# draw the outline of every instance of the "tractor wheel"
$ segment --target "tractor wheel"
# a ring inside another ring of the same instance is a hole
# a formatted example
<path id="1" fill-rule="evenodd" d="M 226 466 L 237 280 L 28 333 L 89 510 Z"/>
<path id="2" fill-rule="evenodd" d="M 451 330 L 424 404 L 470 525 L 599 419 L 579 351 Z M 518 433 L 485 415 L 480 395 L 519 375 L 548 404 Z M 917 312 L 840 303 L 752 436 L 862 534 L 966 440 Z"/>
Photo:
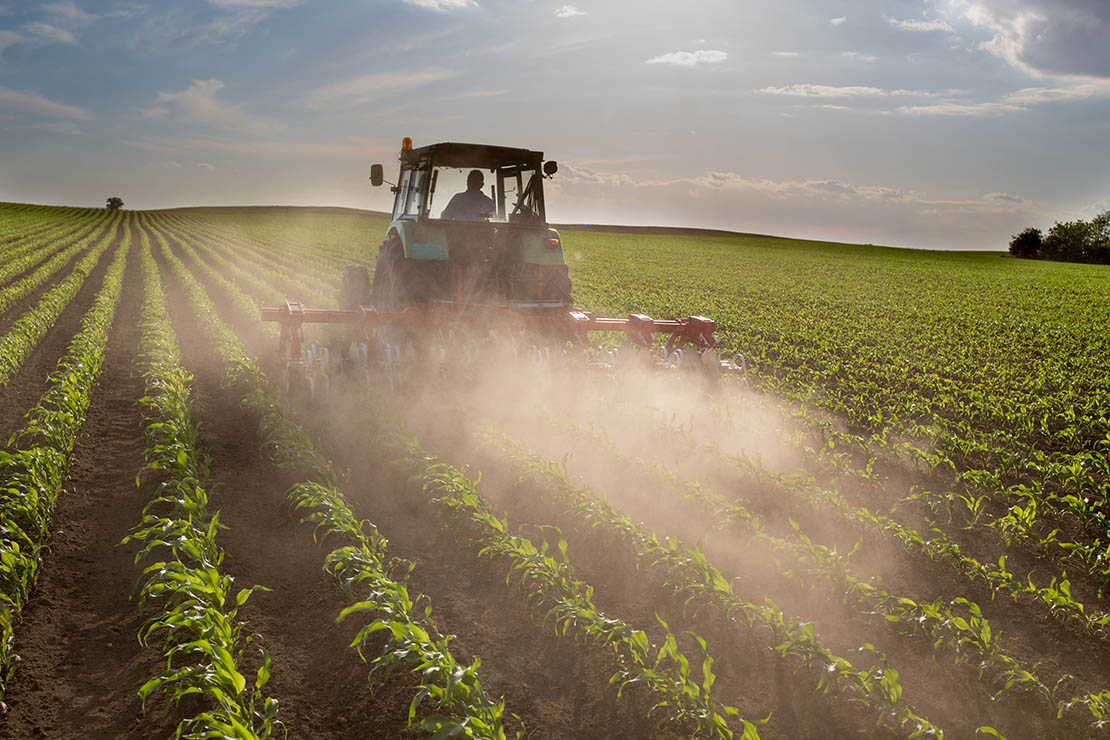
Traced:
<path id="1" fill-rule="evenodd" d="M 407 287 L 404 280 L 404 264 L 406 260 L 402 244 L 397 237 L 392 236 L 383 243 L 379 251 L 375 269 L 372 292 L 373 305 L 380 311 L 402 311 L 408 304 Z"/>
<path id="2" fill-rule="evenodd" d="M 360 305 L 371 305 L 371 287 L 368 269 L 361 265 L 349 265 L 343 271 L 341 291 L 339 301 L 340 308 L 344 310 L 351 310 L 356 308 Z"/>

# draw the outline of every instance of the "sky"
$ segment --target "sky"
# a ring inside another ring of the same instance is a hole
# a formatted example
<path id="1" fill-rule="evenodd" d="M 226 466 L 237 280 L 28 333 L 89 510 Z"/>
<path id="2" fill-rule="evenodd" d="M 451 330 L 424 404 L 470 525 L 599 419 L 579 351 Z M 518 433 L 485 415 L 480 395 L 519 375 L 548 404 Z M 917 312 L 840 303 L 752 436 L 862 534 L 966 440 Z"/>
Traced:
<path id="1" fill-rule="evenodd" d="M 692 226 L 840 241 L 945 249 L 1003 249 L 1022 228 L 1094 216 L 1110 203 L 1110 0 L 574 0 L 195 0 L 188 2 L 120 0 L 0 1 L 0 201 L 97 206 L 116 194 L 131 208 L 248 204 L 329 205 L 388 210 L 392 195 L 368 183 L 370 163 L 381 162 L 392 180 L 402 136 L 419 146 L 440 141 L 469 141 L 542 150 L 560 169 L 546 185 L 549 221 Z"/>

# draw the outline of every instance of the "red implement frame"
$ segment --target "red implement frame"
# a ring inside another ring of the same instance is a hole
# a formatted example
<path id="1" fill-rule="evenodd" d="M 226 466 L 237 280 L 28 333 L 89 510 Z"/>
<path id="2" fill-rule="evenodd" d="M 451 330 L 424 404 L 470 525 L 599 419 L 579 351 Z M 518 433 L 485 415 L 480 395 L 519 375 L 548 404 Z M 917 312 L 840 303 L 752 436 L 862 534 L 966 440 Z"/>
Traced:
<path id="1" fill-rule="evenodd" d="M 564 307 L 519 309 L 508 307 L 481 306 L 444 303 L 425 303 L 397 312 L 381 312 L 369 305 L 350 310 L 304 308 L 300 303 L 288 302 L 281 307 L 261 307 L 261 319 L 281 323 L 281 350 L 284 357 L 293 364 L 299 363 L 303 339 L 302 326 L 306 323 L 331 323 L 350 324 L 363 328 L 368 344 L 373 342 L 372 330 L 379 327 L 395 327 L 418 331 L 427 336 L 446 339 L 451 332 L 499 330 L 514 333 L 524 330 L 588 346 L 588 333 L 594 331 L 623 331 L 635 343 L 650 347 L 656 334 L 668 334 L 667 353 L 689 344 L 703 350 L 716 346 L 715 323 L 706 317 L 694 316 L 671 320 L 657 320 L 642 314 L 632 314 L 625 318 L 600 318 L 590 312 Z"/>

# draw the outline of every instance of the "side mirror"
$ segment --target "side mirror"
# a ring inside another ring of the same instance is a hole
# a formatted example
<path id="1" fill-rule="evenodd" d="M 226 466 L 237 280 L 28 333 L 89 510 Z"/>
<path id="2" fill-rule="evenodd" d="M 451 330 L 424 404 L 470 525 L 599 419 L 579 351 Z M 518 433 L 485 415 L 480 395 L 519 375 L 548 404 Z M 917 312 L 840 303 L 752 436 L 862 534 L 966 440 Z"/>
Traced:
<path id="1" fill-rule="evenodd" d="M 372 186 L 376 187 L 383 184 L 384 180 L 383 166 L 380 164 L 372 164 L 371 169 L 370 179 Z"/>
<path id="2" fill-rule="evenodd" d="M 553 176 L 557 172 L 558 168 L 557 162 L 553 160 L 549 160 L 544 163 L 543 168 L 543 173 L 547 176 Z"/>

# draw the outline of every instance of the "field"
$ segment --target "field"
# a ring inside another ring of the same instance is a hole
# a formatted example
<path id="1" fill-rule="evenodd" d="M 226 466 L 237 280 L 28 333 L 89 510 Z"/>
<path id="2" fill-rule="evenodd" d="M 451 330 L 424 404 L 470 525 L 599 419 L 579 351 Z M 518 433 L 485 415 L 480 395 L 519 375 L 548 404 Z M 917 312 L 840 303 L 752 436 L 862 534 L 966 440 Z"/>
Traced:
<path id="1" fill-rule="evenodd" d="M 474 376 L 429 375 L 400 389 L 348 378 L 313 403 L 284 395 L 275 324 L 261 322 L 258 307 L 292 300 L 332 308 L 345 264 L 369 264 L 387 225 L 383 217 L 339 209 L 244 208 L 127 212 L 0 204 L 0 456 L 0 738 L 272 737 L 675 738 L 1077 738 L 1110 735 L 1110 271 L 1106 267 L 1013 260 L 997 254 L 926 252 L 726 234 L 562 231 L 577 305 L 602 315 L 712 316 L 725 353 L 742 355 L 747 374 L 710 387 L 688 376 L 490 363 Z M 305 330 L 309 342 L 347 341 L 339 332 Z"/>

